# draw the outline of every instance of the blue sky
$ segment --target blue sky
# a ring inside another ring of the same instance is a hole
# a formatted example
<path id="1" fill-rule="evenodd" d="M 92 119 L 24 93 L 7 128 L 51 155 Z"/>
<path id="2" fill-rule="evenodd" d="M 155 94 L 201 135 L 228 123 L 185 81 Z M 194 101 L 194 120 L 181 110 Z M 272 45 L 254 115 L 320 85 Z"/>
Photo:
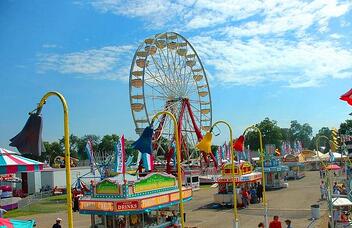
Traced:
<path id="1" fill-rule="evenodd" d="M 352 87 L 352 49 L 351 39 L 352 3 L 348 1 L 278 1 L 244 1 L 214 0 L 184 1 L 152 0 L 120 1 L 116 0 L 94 1 L 0 1 L 0 77 L 1 81 L 0 100 L 1 105 L 0 120 L 0 147 L 8 147 L 8 140 L 20 130 L 27 118 L 27 113 L 32 110 L 45 92 L 53 90 L 62 92 L 69 103 L 71 132 L 77 135 L 123 133 L 129 138 L 136 138 L 128 97 L 128 74 L 133 55 L 139 44 L 147 37 L 160 32 L 173 31 L 180 33 L 190 41 L 198 53 L 208 74 L 213 104 L 213 120 L 225 119 L 232 124 L 237 136 L 245 127 L 268 117 L 277 121 L 281 127 L 288 127 L 291 120 L 310 123 L 316 132 L 322 126 L 335 127 L 347 118 L 352 109 L 337 98 Z M 50 98 L 43 111 L 44 119 L 44 139 L 55 140 L 63 135 L 61 104 L 54 98 Z"/>

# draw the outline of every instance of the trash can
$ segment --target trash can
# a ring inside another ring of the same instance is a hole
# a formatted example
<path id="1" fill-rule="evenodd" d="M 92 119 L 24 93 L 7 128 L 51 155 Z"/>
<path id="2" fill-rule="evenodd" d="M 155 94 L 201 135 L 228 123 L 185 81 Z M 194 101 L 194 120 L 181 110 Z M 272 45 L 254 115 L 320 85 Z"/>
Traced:
<path id="1" fill-rule="evenodd" d="M 311 205 L 311 217 L 314 219 L 319 219 L 320 217 L 320 206 L 317 204 L 313 204 L 315 205 Z"/>

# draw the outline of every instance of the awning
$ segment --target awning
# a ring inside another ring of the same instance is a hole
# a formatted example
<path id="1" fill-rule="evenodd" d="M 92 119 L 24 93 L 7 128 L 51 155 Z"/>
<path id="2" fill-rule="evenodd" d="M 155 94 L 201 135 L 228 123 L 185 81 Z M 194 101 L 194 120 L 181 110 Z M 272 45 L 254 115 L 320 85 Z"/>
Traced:
<path id="1" fill-rule="evenodd" d="M 0 227 L 4 227 L 19 228 L 33 228 L 34 226 L 35 221 L 33 220 L 20 220 L 10 219 L 0 218 Z"/>
<path id="2" fill-rule="evenodd" d="M 0 149 L 0 174 L 11 174 L 19 172 L 23 172 L 40 171 L 43 169 L 43 163 L 30 159 L 23 157 L 19 155 L 14 152 L 1 148 Z"/>
<path id="3" fill-rule="evenodd" d="M 325 169 L 326 170 L 337 170 L 341 169 L 341 167 L 335 164 L 330 164 L 326 166 Z"/>
<path id="4" fill-rule="evenodd" d="M 347 198 L 343 198 L 339 197 L 337 198 L 332 198 L 332 203 L 334 207 L 343 206 L 352 206 L 352 202 Z"/>

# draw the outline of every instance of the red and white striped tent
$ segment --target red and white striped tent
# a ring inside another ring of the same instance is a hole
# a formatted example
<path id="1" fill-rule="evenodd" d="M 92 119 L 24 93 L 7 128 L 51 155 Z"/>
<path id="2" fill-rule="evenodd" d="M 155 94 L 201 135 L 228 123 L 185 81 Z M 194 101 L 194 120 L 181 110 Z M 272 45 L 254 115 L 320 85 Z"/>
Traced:
<path id="1" fill-rule="evenodd" d="M 43 168 L 43 163 L 30 159 L 20 156 L 18 152 L 9 151 L 9 150 L 2 148 L 0 148 L 0 174 L 11 174 L 19 172 L 37 171 L 41 171 Z"/>

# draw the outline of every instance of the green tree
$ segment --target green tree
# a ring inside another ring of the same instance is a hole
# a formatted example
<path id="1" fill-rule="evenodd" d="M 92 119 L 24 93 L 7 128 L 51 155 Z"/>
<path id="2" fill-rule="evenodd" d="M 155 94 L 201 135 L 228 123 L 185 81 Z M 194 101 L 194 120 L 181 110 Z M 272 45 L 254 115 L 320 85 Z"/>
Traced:
<path id="1" fill-rule="evenodd" d="M 301 124 L 296 120 L 292 120 L 294 121 L 291 121 L 290 130 L 290 134 L 292 137 L 291 141 L 290 142 L 292 143 L 297 140 L 301 141 L 302 145 L 303 143 L 303 148 L 308 148 L 311 142 L 312 134 L 313 130 L 311 126 L 307 123 Z"/>
<path id="2" fill-rule="evenodd" d="M 99 151 L 104 152 L 113 152 L 114 150 L 114 144 L 117 143 L 120 137 L 118 135 L 114 134 L 110 135 L 107 135 L 103 136 L 99 144 L 98 149 Z"/>
<path id="3" fill-rule="evenodd" d="M 262 134 L 263 138 L 263 146 L 266 144 L 274 144 L 277 146 L 275 147 L 280 147 L 282 139 L 283 139 L 281 128 L 277 126 L 277 121 L 273 120 L 270 120 L 267 116 L 264 120 L 257 124 L 255 126 L 259 128 Z M 245 146 L 248 147 L 248 144 L 251 150 L 258 150 L 259 148 L 259 136 L 258 132 L 254 131 L 251 131 L 246 134 Z"/>
<path id="4" fill-rule="evenodd" d="M 64 156 L 64 147 L 58 142 L 51 142 L 53 143 L 48 142 L 44 142 L 44 147 L 45 145 L 46 152 L 42 154 L 43 158 L 42 159 L 44 160 L 48 160 L 49 164 L 53 164 L 53 162 L 56 156 Z"/>
<path id="5" fill-rule="evenodd" d="M 327 127 L 322 127 L 318 132 L 311 140 L 311 142 L 309 146 L 309 149 L 313 150 L 316 149 L 316 139 L 320 136 L 325 136 L 329 138 L 331 141 L 331 130 Z M 323 145 L 326 147 L 325 151 L 329 151 L 330 149 L 330 145 L 325 139 L 323 142 L 322 140 L 320 146 Z"/>

